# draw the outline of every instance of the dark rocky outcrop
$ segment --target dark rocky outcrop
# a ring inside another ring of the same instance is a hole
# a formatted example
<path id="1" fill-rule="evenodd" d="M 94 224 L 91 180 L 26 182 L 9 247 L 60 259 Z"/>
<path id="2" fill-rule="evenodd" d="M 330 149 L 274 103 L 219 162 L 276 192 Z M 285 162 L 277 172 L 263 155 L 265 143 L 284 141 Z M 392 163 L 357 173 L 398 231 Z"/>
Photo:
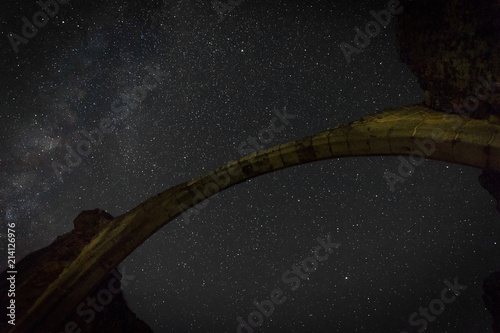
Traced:
<path id="1" fill-rule="evenodd" d="M 27 312 L 35 300 L 44 292 L 48 285 L 54 281 L 64 269 L 71 262 L 78 256 L 85 245 L 112 220 L 113 216 L 102 210 L 95 209 L 81 212 L 74 221 L 74 229 L 70 232 L 58 237 L 53 243 L 46 247 L 31 253 L 16 264 L 16 309 L 17 317 Z M 124 298 L 120 287 L 115 276 L 117 271 L 115 269 L 115 274 L 110 274 L 90 297 L 95 297 L 98 291 L 108 288 L 109 282 L 114 282 L 113 297 L 112 301 L 104 306 L 100 312 L 94 311 L 95 317 L 90 320 L 90 315 L 79 316 L 75 310 L 64 322 L 69 323 L 73 321 L 83 332 L 151 332 L 153 331 L 129 309 Z M 5 309 L 9 301 L 6 290 L 8 290 L 7 271 L 0 273 L 0 307 Z M 4 316 L 0 322 L 0 332 L 7 332 L 11 327 Z M 61 327 L 55 332 L 65 332 L 65 328 Z M 88 312 L 89 307 L 85 305 L 82 310 Z"/>
<path id="2" fill-rule="evenodd" d="M 400 0 L 404 10 L 399 16 L 397 24 L 398 47 L 401 59 L 415 73 L 424 92 L 424 105 L 436 110 L 458 112 L 454 106 L 466 106 L 472 109 L 475 97 L 479 103 L 470 116 L 476 118 L 486 118 L 490 114 L 500 114 L 500 86 L 485 86 L 490 82 L 500 82 L 500 1 L 494 0 Z M 112 220 L 112 216 L 102 210 L 83 211 L 74 221 L 75 229 L 71 232 L 59 237 L 49 246 L 30 254 L 17 264 L 17 277 L 16 308 L 18 314 L 25 313 L 43 292 L 78 255 L 86 244 L 105 226 Z M 73 322 L 84 332 L 152 332 L 150 328 L 129 310 L 121 291 L 88 323 L 74 311 L 64 322 Z M 500 332 L 500 272 L 494 272 L 484 282 L 484 300 L 487 308 L 495 319 L 494 332 Z M 485 171 L 480 177 L 481 184 L 498 200 L 500 199 L 500 174 Z M 8 301 L 5 290 L 8 289 L 5 271 L 0 276 L 0 307 L 6 307 Z M 116 276 L 111 274 L 94 290 L 94 294 L 107 288 Z M 0 324 L 0 331 L 4 332 L 9 328 L 2 317 Z M 64 327 L 60 327 L 58 332 L 65 331 Z M 496 206 L 500 211 L 500 203 Z"/>
<path id="3" fill-rule="evenodd" d="M 494 318 L 493 329 L 493 333 L 500 333 L 500 272 L 497 271 L 492 273 L 484 280 L 483 287 L 484 291 L 483 300 L 486 307 L 493 317 Z"/>
<path id="4" fill-rule="evenodd" d="M 484 280 L 483 285 L 484 294 L 483 299 L 486 307 L 493 317 L 494 321 L 492 327 L 494 333 L 500 333 L 500 271 L 498 270 L 493 272 Z M 481 184 L 497 201 L 496 209 L 500 212 L 500 173 L 489 171 L 485 171 L 478 177 Z"/>
<path id="5" fill-rule="evenodd" d="M 417 77 L 420 85 L 424 91 L 424 105 L 437 110 L 456 113 L 475 118 L 486 118 L 491 114 L 500 114 L 500 73 L 500 2 L 493 0 L 400 0 L 404 10 L 398 19 L 397 28 L 398 48 L 401 60 L 408 65 Z M 486 279 L 483 286 L 484 292 L 483 298 L 486 306 L 494 318 L 493 332 L 500 332 L 500 272 L 493 272 Z M 492 171 L 483 171 L 479 178 L 480 183 L 497 201 L 497 209 L 500 213 L 500 174 Z"/>
<path id="6" fill-rule="evenodd" d="M 497 201 L 497 202 L 496 208 L 500 214 L 500 173 L 485 170 L 478 178 L 480 183 Z"/>
<path id="7" fill-rule="evenodd" d="M 401 60 L 408 65 L 417 77 L 421 86 L 425 93 L 424 104 L 431 108 L 443 111 L 450 109 L 456 112 L 452 105 L 474 105 L 469 97 L 477 97 L 477 88 L 485 78 L 500 83 L 500 41 L 498 37 L 500 32 L 500 2 L 493 0 L 402 0 L 403 12 L 399 17 L 397 25 L 398 48 Z M 483 118 L 489 113 L 500 113 L 500 86 L 483 100 L 478 98 L 480 104 L 470 117 Z M 485 95 L 484 89 L 480 89 L 480 96 Z"/>

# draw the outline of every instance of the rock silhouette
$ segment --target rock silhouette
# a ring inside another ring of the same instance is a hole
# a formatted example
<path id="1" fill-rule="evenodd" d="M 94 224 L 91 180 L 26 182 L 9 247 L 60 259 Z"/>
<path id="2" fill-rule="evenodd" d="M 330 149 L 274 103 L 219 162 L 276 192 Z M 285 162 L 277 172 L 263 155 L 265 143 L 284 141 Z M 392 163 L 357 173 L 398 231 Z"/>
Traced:
<path id="1" fill-rule="evenodd" d="M 18 322 L 11 332 L 47 332 L 52 329 L 61 329 L 69 322 L 73 321 L 83 328 L 82 318 L 75 317 L 75 308 L 90 294 L 106 287 L 114 277 L 111 273 L 122 260 L 156 231 L 191 207 L 218 192 L 251 178 L 288 167 L 329 158 L 376 155 L 409 155 L 418 150 L 427 158 L 473 166 L 485 170 L 480 179 L 482 185 L 498 199 L 500 191 L 499 181 L 500 165 L 500 117 L 500 97 L 497 83 L 500 79 L 500 54 L 499 49 L 500 7 L 498 1 L 491 0 L 467 1 L 405 0 L 400 2 L 404 9 L 397 22 L 397 40 L 401 58 L 417 76 L 425 94 L 422 104 L 387 110 L 312 136 L 258 152 L 227 164 L 206 175 L 171 188 L 151 198 L 125 214 L 115 218 L 99 210 L 83 212 L 75 221 L 75 230 L 59 238 L 48 247 L 30 254 L 18 264 L 19 293 Z M 89 325 L 88 331 L 148 331 L 147 326 L 129 311 L 120 293 Z M 499 303 L 500 287 L 499 272 L 494 272 L 484 282 L 484 299 L 486 306 L 495 319 L 494 332 L 499 332 Z M 0 288 L 6 288 L 4 271 Z M 434 135 L 437 129 L 441 135 L 437 141 Z M 5 306 L 5 299 L 1 298 L 1 306 Z"/>

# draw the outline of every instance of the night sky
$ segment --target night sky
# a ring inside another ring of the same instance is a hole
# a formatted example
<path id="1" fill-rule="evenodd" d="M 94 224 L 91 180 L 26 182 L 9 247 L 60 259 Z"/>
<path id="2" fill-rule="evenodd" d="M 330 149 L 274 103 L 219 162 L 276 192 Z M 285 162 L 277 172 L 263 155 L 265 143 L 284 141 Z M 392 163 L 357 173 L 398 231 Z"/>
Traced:
<path id="1" fill-rule="evenodd" d="M 395 36 L 395 19 L 348 63 L 339 45 L 343 42 L 353 44 L 355 29 L 373 19 L 369 11 L 386 9 L 387 1 L 316 1 L 311 4 L 280 1 L 220 1 L 237 5 L 220 17 L 210 0 L 121 1 L 69 1 L 15 52 L 8 33 L 22 35 L 23 16 L 30 20 L 40 8 L 34 0 L 1 0 L 0 5 L 0 215 L 2 222 L 2 253 L 6 253 L 6 222 L 17 222 L 17 258 L 42 247 L 73 228 L 73 219 L 83 210 L 102 208 L 116 217 L 167 188 L 199 176 L 228 161 L 242 157 L 240 146 L 268 126 L 278 111 L 295 115 L 268 143 L 258 143 L 266 148 L 320 132 L 379 110 L 421 102 L 424 94 L 412 72 L 398 58 Z M 428 160 L 392 192 L 383 176 L 386 170 L 397 174 L 398 157 L 330 159 L 261 176 L 220 193 L 186 223 L 181 217 L 173 220 L 141 246 L 119 266 L 135 278 L 123 289 L 130 308 L 157 332 L 236 332 L 240 316 L 245 322 L 256 307 L 251 303 L 269 299 L 272 291 L 280 287 L 286 298 L 253 332 L 417 332 L 423 325 L 410 325 L 409 316 L 441 296 L 446 280 L 468 286 L 429 323 L 426 332 L 489 332 L 492 321 L 481 300 L 483 278 L 498 266 L 500 226 L 494 200 L 478 183 L 479 169 Z M 339 246 L 294 290 L 281 277 L 313 252 L 319 238 L 328 237 Z M 54 165 L 67 165 L 64 156 L 104 120 L 115 130 L 105 134 L 76 165 L 55 172 Z M 129 103 L 127 114 L 116 112 L 117 103 Z M 145 93 L 137 97 L 138 86 Z M 3 256 L 1 270 L 7 267 Z"/>

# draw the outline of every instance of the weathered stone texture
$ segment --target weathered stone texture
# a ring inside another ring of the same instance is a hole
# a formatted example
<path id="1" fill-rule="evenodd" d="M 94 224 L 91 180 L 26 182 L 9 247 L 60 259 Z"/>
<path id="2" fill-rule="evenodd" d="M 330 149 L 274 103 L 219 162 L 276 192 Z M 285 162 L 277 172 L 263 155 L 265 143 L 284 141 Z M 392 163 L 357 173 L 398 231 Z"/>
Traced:
<path id="1" fill-rule="evenodd" d="M 397 28 L 398 47 L 401 59 L 416 75 L 422 88 L 425 92 L 425 105 L 436 110 L 446 111 L 455 105 L 463 105 L 467 97 L 476 97 L 476 88 L 482 84 L 481 78 L 500 81 L 500 3 L 495 0 L 401 0 L 404 12 L 398 17 Z M 500 113 L 500 86 L 483 101 L 471 117 L 482 118 L 489 112 Z"/>

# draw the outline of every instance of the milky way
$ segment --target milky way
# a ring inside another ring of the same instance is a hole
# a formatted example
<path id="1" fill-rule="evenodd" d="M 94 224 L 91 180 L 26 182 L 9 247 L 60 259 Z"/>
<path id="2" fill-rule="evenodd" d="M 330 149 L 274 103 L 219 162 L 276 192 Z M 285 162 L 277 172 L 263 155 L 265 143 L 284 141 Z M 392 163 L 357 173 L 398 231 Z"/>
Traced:
<path id="1" fill-rule="evenodd" d="M 353 42 L 356 28 L 373 19 L 369 11 L 383 10 L 385 5 L 375 1 L 318 1 L 313 4 L 260 1 L 220 1 L 232 9 L 218 13 L 211 1 L 194 0 L 154 2 L 123 1 L 68 2 L 16 53 L 7 36 L 10 32 L 22 35 L 23 16 L 30 19 L 40 8 L 35 1 L 0 1 L 0 50 L 1 54 L 0 215 L 4 221 L 16 221 L 19 257 L 51 243 L 58 236 L 73 229 L 72 220 L 84 209 L 102 208 L 116 217 L 166 188 L 199 176 L 232 159 L 241 158 L 240 145 L 269 127 L 277 109 L 295 115 L 273 138 L 259 144 L 269 147 L 316 133 L 382 109 L 422 102 L 424 96 L 413 73 L 400 62 L 396 47 L 394 20 L 348 63 L 340 45 Z M 279 286 L 287 298 L 254 332 L 417 332 L 408 317 L 439 297 L 447 279 L 467 286 L 428 327 L 429 332 L 487 332 L 491 324 L 481 299 L 483 279 L 496 265 L 500 250 L 496 241 L 500 228 L 494 201 L 477 181 L 479 170 L 428 160 L 391 192 L 383 173 L 397 170 L 399 161 L 396 157 L 338 159 L 301 166 L 256 178 L 221 193 L 187 223 L 180 218 L 165 226 L 121 264 L 135 278 L 123 292 L 131 308 L 157 332 L 236 332 L 239 317 L 247 321 L 250 313 Z M 318 240 L 328 236 L 340 246 L 292 291 L 282 280 L 283 274 L 311 254 Z M 79 149 L 80 161 L 69 167 L 65 156 Z M 103 120 L 110 133 L 95 134 Z M 94 139 L 91 148 L 77 145 Z M 54 162 L 66 168 L 58 175 Z"/>

